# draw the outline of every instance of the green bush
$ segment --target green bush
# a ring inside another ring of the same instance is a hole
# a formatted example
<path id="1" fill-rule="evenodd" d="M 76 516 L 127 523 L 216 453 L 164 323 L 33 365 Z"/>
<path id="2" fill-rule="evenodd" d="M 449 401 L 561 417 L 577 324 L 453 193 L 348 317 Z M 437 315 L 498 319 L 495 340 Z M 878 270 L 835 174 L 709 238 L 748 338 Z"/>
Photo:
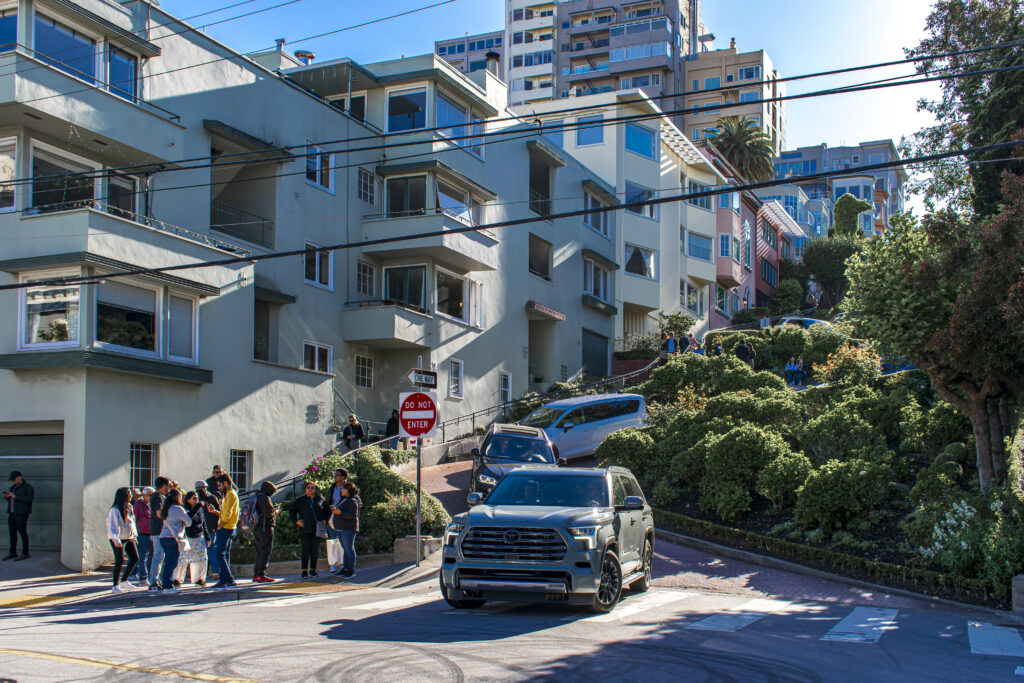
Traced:
<path id="1" fill-rule="evenodd" d="M 361 521 L 362 539 L 369 552 L 382 552 L 391 550 L 395 539 L 415 534 L 416 494 L 407 492 L 400 495 L 386 493 L 383 500 L 371 506 L 363 512 Z M 421 499 L 422 514 L 421 528 L 424 533 L 439 537 L 450 519 L 441 506 L 425 505 Z"/>
<path id="2" fill-rule="evenodd" d="M 615 351 L 613 354 L 613 359 L 618 360 L 652 360 L 658 357 L 658 353 L 656 350 L 638 349 L 627 351 Z"/>
<path id="3" fill-rule="evenodd" d="M 858 347 L 846 344 L 828 356 L 824 363 L 814 363 L 813 368 L 814 375 L 823 383 L 838 384 L 847 386 L 864 385 L 870 385 L 881 377 L 881 358 L 870 346 Z"/>
<path id="4" fill-rule="evenodd" d="M 877 443 L 878 436 L 875 430 L 858 415 L 836 407 L 808 421 L 800 438 L 800 444 L 805 453 L 818 463 L 847 457 L 854 451 Z"/>
<path id="5" fill-rule="evenodd" d="M 889 445 L 895 447 L 908 435 L 912 425 L 920 418 L 921 412 L 916 400 L 906 388 L 898 387 L 887 394 L 875 391 L 866 390 L 866 387 L 857 387 L 848 398 L 838 403 L 838 409 L 854 412 L 877 430 Z"/>
<path id="6" fill-rule="evenodd" d="M 809 459 L 803 454 L 793 453 L 778 457 L 770 462 L 759 474 L 756 489 L 759 494 L 770 500 L 775 508 L 779 510 L 794 503 L 796 499 L 796 492 L 805 482 L 813 468 Z"/>
<path id="7" fill-rule="evenodd" d="M 672 459 L 670 472 L 672 477 L 691 486 L 697 485 L 701 480 L 704 474 L 704 467 L 708 453 L 725 435 L 709 432 L 691 447 L 677 451 Z"/>
<path id="8" fill-rule="evenodd" d="M 792 454 L 788 445 L 780 435 L 750 424 L 735 427 L 707 447 L 700 485 L 702 508 L 714 511 L 725 519 L 733 519 L 749 509 L 750 493 L 756 485 L 760 471 L 778 457 Z"/>
<path id="9" fill-rule="evenodd" d="M 651 484 L 657 481 L 664 474 L 668 464 L 657 457 L 660 453 L 650 435 L 643 429 L 633 427 L 614 432 L 607 437 L 597 448 L 595 455 L 601 468 L 616 465 L 628 468 L 642 483 Z"/>
<path id="10" fill-rule="evenodd" d="M 907 436 L 923 445 L 926 453 L 937 454 L 948 445 L 955 442 L 963 441 L 972 434 L 970 422 L 962 413 L 951 404 L 944 401 L 938 401 L 928 410 L 920 414 L 918 418 L 907 425 Z"/>
<path id="11" fill-rule="evenodd" d="M 702 482 L 702 493 L 700 502 L 703 509 L 712 510 L 724 520 L 729 521 L 737 519 L 744 513 L 749 511 L 752 498 L 746 486 L 737 481 L 722 481 L 705 487 Z"/>
<path id="12" fill-rule="evenodd" d="M 862 518 L 885 502 L 887 486 L 892 477 L 891 466 L 859 459 L 845 461 L 830 460 L 809 475 L 805 483 L 798 489 L 794 520 L 807 527 L 819 527 L 829 531 L 845 527 L 849 522 Z"/>
<path id="13" fill-rule="evenodd" d="M 746 392 L 736 392 L 724 393 L 708 399 L 702 417 L 709 421 L 730 417 L 744 420 L 760 426 L 773 429 L 785 435 L 793 435 L 802 419 L 801 406 L 796 402 L 794 392 L 784 390 L 778 391 L 767 388 L 759 388 L 754 393 Z"/>
<path id="14" fill-rule="evenodd" d="M 807 340 L 803 355 L 805 363 L 805 367 L 812 368 L 814 364 L 826 362 L 829 356 L 845 345 L 849 341 L 847 337 L 824 325 L 816 325 L 807 331 Z"/>
<path id="15" fill-rule="evenodd" d="M 799 326 L 791 325 L 784 325 L 766 331 L 768 339 L 776 365 L 774 369 L 781 370 L 791 357 L 800 358 L 803 354 L 807 343 L 808 333 Z"/>
<path id="16" fill-rule="evenodd" d="M 637 387 L 637 393 L 644 395 L 648 402 L 674 403 L 680 391 L 688 389 L 699 395 L 711 396 L 721 392 L 719 385 L 722 376 L 732 370 L 742 370 L 744 365 L 740 360 L 731 355 L 709 356 L 688 353 L 673 355 L 664 366 L 657 368 L 653 371 L 649 380 Z"/>
<path id="17" fill-rule="evenodd" d="M 785 279 L 780 279 L 773 295 L 773 312 L 777 315 L 787 315 L 801 312 L 801 306 L 804 299 L 804 292 L 803 287 L 800 282 L 794 279 L 789 278 Z"/>
<path id="18" fill-rule="evenodd" d="M 725 371 L 718 379 L 716 387 L 716 393 L 743 391 L 756 391 L 760 389 L 770 389 L 778 391 L 786 391 L 786 383 L 781 377 L 770 372 L 752 372 L 749 367 L 742 366 Z"/>
<path id="19" fill-rule="evenodd" d="M 769 316 L 769 312 L 767 308 L 759 307 L 751 307 L 753 308 L 742 309 L 736 312 L 732 317 L 732 325 L 744 325 L 758 322 L 760 318 Z"/>

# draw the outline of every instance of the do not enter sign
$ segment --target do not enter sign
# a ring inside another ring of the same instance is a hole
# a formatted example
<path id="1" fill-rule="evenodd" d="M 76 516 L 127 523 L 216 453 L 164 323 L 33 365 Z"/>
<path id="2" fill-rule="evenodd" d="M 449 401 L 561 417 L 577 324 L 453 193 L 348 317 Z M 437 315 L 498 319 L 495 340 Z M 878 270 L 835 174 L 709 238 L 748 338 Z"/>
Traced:
<path id="1" fill-rule="evenodd" d="M 417 438 L 422 437 L 434 437 L 437 421 L 437 400 L 435 392 L 413 392 L 400 394 L 399 423 L 401 436 Z"/>

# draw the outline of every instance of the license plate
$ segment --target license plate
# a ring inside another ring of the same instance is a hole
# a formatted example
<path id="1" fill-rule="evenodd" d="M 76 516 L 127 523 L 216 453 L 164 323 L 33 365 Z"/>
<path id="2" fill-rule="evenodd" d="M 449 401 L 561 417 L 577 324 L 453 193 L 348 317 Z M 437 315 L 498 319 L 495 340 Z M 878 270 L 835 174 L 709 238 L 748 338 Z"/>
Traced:
<path id="1" fill-rule="evenodd" d="M 508 561 L 517 561 L 519 560 L 519 556 L 515 554 L 506 554 L 505 556 L 505 560 Z"/>

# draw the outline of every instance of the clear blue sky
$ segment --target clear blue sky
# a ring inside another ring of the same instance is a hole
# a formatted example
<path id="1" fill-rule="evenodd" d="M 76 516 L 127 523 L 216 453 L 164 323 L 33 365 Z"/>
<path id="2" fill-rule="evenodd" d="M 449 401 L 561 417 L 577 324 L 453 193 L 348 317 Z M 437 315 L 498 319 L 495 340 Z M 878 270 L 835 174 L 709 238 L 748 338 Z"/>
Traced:
<path id="1" fill-rule="evenodd" d="M 823 2 L 819 0 L 702 0 L 704 22 L 716 36 L 716 47 L 725 47 L 734 36 L 741 51 L 765 49 L 783 76 L 902 58 L 902 47 L 916 45 L 922 35 L 931 0 L 862 0 L 858 2 Z M 388 0 L 374 3 L 360 0 L 300 0 L 295 4 L 208 28 L 210 34 L 242 52 L 271 47 L 277 37 L 287 39 L 289 52 L 301 48 L 315 51 L 318 60 L 348 56 L 362 63 L 432 52 L 433 40 L 494 30 L 503 26 L 504 0 L 460 0 L 413 15 L 311 41 L 302 38 L 430 4 L 438 0 Z M 831 145 L 889 138 L 895 140 L 931 122 L 928 116 L 915 112 L 917 98 L 937 96 L 939 86 L 932 84 L 788 102 L 788 147 L 826 143 Z M 912 70 L 905 67 L 856 73 L 845 77 L 790 83 L 790 94 L 898 75 Z M 232 3 L 228 0 L 164 0 L 163 8 L 182 18 Z M 259 0 L 194 20 L 198 25 L 274 5 L 286 0 Z"/>

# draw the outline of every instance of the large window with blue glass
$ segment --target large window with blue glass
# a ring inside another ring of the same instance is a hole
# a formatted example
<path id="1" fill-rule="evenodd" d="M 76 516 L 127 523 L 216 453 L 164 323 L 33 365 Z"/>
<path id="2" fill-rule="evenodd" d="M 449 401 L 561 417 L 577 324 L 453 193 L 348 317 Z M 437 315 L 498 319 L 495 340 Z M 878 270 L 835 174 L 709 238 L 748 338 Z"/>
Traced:
<path id="1" fill-rule="evenodd" d="M 37 12 L 34 23 L 34 50 L 36 57 L 76 77 L 95 83 L 97 72 L 97 41 L 91 37 Z"/>
<path id="2" fill-rule="evenodd" d="M 0 52 L 12 51 L 16 48 L 17 42 L 17 9 L 8 9 L 0 11 Z"/>

